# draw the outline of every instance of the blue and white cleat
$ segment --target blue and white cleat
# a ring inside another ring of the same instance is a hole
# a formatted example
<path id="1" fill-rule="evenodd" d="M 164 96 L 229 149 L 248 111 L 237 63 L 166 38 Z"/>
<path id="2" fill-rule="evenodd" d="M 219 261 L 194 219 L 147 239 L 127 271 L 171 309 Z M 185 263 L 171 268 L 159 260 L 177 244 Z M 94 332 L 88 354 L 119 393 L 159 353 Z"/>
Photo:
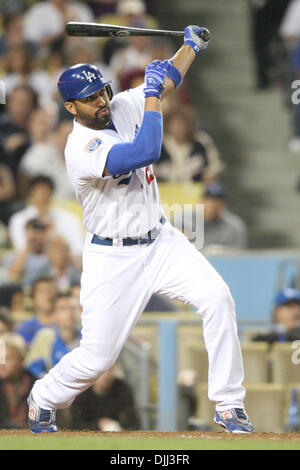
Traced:
<path id="1" fill-rule="evenodd" d="M 234 408 L 223 411 L 216 411 L 214 419 L 215 423 L 225 428 L 226 432 L 235 433 L 252 433 L 254 429 L 247 415 L 243 409 L 239 408 Z"/>
<path id="2" fill-rule="evenodd" d="M 55 422 L 56 412 L 55 410 L 47 410 L 40 407 L 37 404 L 34 400 L 31 393 L 27 399 L 27 403 L 29 408 L 28 419 L 28 423 L 31 433 L 52 432 L 57 432 L 57 427 Z"/>

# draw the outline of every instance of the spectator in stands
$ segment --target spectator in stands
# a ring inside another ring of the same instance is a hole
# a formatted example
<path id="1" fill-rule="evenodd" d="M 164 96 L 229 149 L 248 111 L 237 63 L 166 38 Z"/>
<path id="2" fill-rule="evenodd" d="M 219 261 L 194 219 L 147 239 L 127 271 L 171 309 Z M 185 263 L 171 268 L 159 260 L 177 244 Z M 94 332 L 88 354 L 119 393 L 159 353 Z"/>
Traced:
<path id="1" fill-rule="evenodd" d="M 32 375 L 24 369 L 24 360 L 26 352 L 26 344 L 21 336 L 15 333 L 7 332 L 0 336 L 0 340 L 4 342 L 6 351 L 6 363 L 0 366 L 0 428 L 5 429 L 22 429 L 27 427 L 27 418 L 28 412 L 27 399 L 34 382 Z"/>
<path id="2" fill-rule="evenodd" d="M 133 36 L 129 38 L 127 46 L 115 52 L 109 64 L 113 72 L 120 82 L 122 80 L 123 76 L 134 70 L 138 68 L 145 68 L 148 63 L 151 62 L 152 52 L 151 48 L 152 44 L 150 37 L 142 36 Z M 145 24 L 139 24 L 138 27 L 145 27 Z"/>
<path id="3" fill-rule="evenodd" d="M 9 310 L 5 307 L 0 307 L 0 338 L 1 336 L 1 335 L 7 332 L 11 332 L 13 329 L 13 321 L 10 314 Z"/>
<path id="4" fill-rule="evenodd" d="M 15 46 L 8 50 L 4 57 L 5 73 L 0 77 L 4 84 L 7 94 L 10 94 L 13 89 L 21 85 L 27 85 L 32 87 L 37 94 L 39 99 L 39 103 L 46 107 L 52 107 L 54 103 L 52 79 L 46 70 L 36 66 L 36 60 L 31 50 L 27 45 L 23 44 L 18 46 Z"/>
<path id="5" fill-rule="evenodd" d="M 77 322 L 80 323 L 81 319 L 82 307 L 80 303 L 80 292 L 81 288 L 80 283 L 79 281 L 72 283 L 70 290 L 75 303 L 74 305 L 75 305 L 76 314 Z"/>
<path id="6" fill-rule="evenodd" d="M 300 0 L 293 0 L 289 2 L 289 5 L 285 12 L 285 14 L 282 19 L 280 27 L 280 31 L 281 35 L 287 42 L 290 46 L 294 46 L 299 41 L 300 37 L 300 26 L 299 22 L 300 18 Z"/>
<path id="7" fill-rule="evenodd" d="M 204 210 L 204 247 L 207 247 L 211 245 L 218 245 L 241 249 L 247 248 L 248 239 L 246 226 L 242 219 L 228 210 L 226 207 L 226 194 L 223 185 L 217 182 L 210 183 L 205 189 L 203 198 Z"/>
<path id="8" fill-rule="evenodd" d="M 26 311 L 25 300 L 25 296 L 23 290 L 23 286 L 20 284 L 2 284 L 0 287 L 0 307 L 6 307 L 9 312 L 11 317 L 15 324 L 21 319 L 23 322 L 28 316 Z"/>
<path id="9" fill-rule="evenodd" d="M 29 146 L 28 125 L 30 115 L 37 106 L 38 102 L 38 98 L 37 95 L 32 88 L 27 85 L 20 85 L 13 90 L 8 97 L 4 113 L 0 115 L 0 144 L 4 149 L 5 152 L 4 161 L 9 167 L 15 177 L 17 173 L 18 166 L 23 155 Z"/>
<path id="10" fill-rule="evenodd" d="M 120 25 L 121 26 L 125 26 L 138 27 L 138 26 L 155 29 L 158 29 L 158 24 L 155 18 L 147 13 L 145 3 L 143 0 L 122 0 L 117 3 L 116 14 L 107 14 L 101 15 L 98 19 L 99 23 Z M 120 40 L 120 38 L 116 39 L 108 39 L 104 38 L 99 41 L 103 46 L 103 59 L 106 64 L 110 63 L 112 58 L 115 53 L 123 48 L 127 43 L 126 39 Z"/>
<path id="11" fill-rule="evenodd" d="M 62 292 L 70 289 L 71 285 L 76 283 L 80 283 L 81 271 L 74 266 L 71 259 L 69 245 L 62 237 L 54 236 L 49 242 L 47 250 L 47 262 L 40 266 L 40 269 L 38 273 L 39 276 L 51 276 L 54 280 L 59 291 Z"/>
<path id="12" fill-rule="evenodd" d="M 286 46 L 289 55 L 287 77 L 287 83 L 288 103 L 290 103 L 291 85 L 294 80 L 299 80 L 300 72 L 300 0 L 292 0 L 290 3 L 285 14 L 280 28 L 280 32 Z M 292 136 L 289 143 L 289 148 L 291 152 L 300 152 L 300 104 L 293 103 L 291 104 L 292 124 Z"/>
<path id="13" fill-rule="evenodd" d="M 119 0 L 88 0 L 87 2 L 96 17 L 101 14 L 108 13 L 115 13 L 117 4 L 119 3 Z"/>
<path id="14" fill-rule="evenodd" d="M 29 344 L 30 344 L 38 331 L 44 327 L 54 326 L 53 303 L 56 291 L 54 280 L 49 277 L 44 277 L 36 280 L 32 288 L 32 298 L 34 317 L 21 324 L 17 331 L 24 339 Z"/>
<path id="15" fill-rule="evenodd" d="M 115 24 L 122 26 L 130 26 L 134 23 L 138 21 L 144 21 L 147 28 L 152 28 L 157 29 L 158 24 L 156 19 L 147 13 L 146 3 L 142 0 L 123 0 L 117 2 L 116 9 L 115 13 L 106 15 L 101 15 L 98 21 L 102 23 Z M 153 0 L 149 0 L 151 1 L 149 3 L 153 4 Z"/>
<path id="16" fill-rule="evenodd" d="M 15 200 L 16 192 L 16 187 L 13 175 L 11 169 L 5 164 L 0 164 L 0 220 L 6 227 L 9 219 L 13 213 L 17 210 L 18 206 Z"/>
<path id="17" fill-rule="evenodd" d="M 25 196 L 28 186 L 29 180 L 37 176 L 42 175 L 51 178 L 55 186 L 54 197 L 61 198 L 74 198 L 75 194 L 67 175 L 66 167 L 64 159 L 64 149 L 68 135 L 72 132 L 73 124 L 69 121 L 61 121 L 54 130 L 53 116 L 44 109 L 39 108 L 32 113 L 29 123 L 29 130 L 32 143 L 31 147 L 25 153 L 20 164 L 19 171 L 19 186 L 21 194 Z"/>
<path id="18" fill-rule="evenodd" d="M 24 297 L 23 288 L 21 284 L 2 284 L 0 287 L 0 307 L 7 307 L 11 313 L 25 310 Z"/>
<path id="19" fill-rule="evenodd" d="M 9 237 L 7 226 L 0 220 L 0 250 L 5 249 L 3 250 L 7 250 L 9 247 L 10 246 Z M 2 276 L 3 270 L 1 266 L 0 267 L 0 280 L 2 280 Z M 6 278 L 5 274 L 4 277 Z"/>
<path id="20" fill-rule="evenodd" d="M 36 219 L 30 219 L 26 224 L 25 233 L 26 241 L 26 245 L 24 249 L 16 253 L 9 253 L 2 258 L 3 265 L 7 267 L 10 280 L 16 282 L 21 282 L 26 287 L 30 287 L 39 275 L 39 273 L 45 271 L 49 262 L 46 254 L 47 232 L 47 225 L 42 220 Z"/>
<path id="21" fill-rule="evenodd" d="M 75 305 L 75 301 L 69 292 L 58 294 L 54 301 L 53 314 L 53 318 L 55 325 L 54 329 L 45 327 L 38 331 L 30 346 L 26 359 L 26 367 L 35 377 L 39 378 L 49 371 L 53 366 L 57 364 L 64 355 L 79 345 L 80 335 L 77 325 L 77 321 Z"/>
<path id="22" fill-rule="evenodd" d="M 132 70 L 126 74 L 122 75 L 122 78 L 120 83 L 122 92 L 123 91 L 128 90 L 128 89 L 137 87 L 138 86 L 143 84 L 144 82 L 144 69 L 142 68 L 137 68 Z"/>
<path id="23" fill-rule="evenodd" d="M 115 367 L 106 372 L 86 391 L 75 399 L 71 408 L 73 428 L 79 430 L 84 429 L 106 431 L 135 430 L 139 428 L 139 420 L 135 406 L 133 393 L 126 381 L 117 377 L 115 371 Z"/>
<path id="24" fill-rule="evenodd" d="M 275 298 L 272 318 L 273 316 L 273 329 L 266 333 L 262 333 L 257 335 L 252 338 L 255 341 L 265 341 L 271 344 L 278 341 L 291 341 L 299 340 L 300 336 L 300 291 L 293 288 L 286 288 L 277 293 Z"/>
<path id="25" fill-rule="evenodd" d="M 206 132 L 196 129 L 196 118 L 193 108 L 186 105 L 174 110 L 165 117 L 165 130 L 161 155 L 160 159 L 155 166 L 155 170 L 158 181 L 178 182 L 197 181 L 204 181 L 206 182 L 214 180 L 224 168 L 224 164 L 220 160 L 219 153 L 212 139 Z"/>
<path id="26" fill-rule="evenodd" d="M 35 53 L 35 48 L 32 44 L 25 41 L 23 27 L 23 16 L 20 14 L 8 14 L 3 16 L 2 23 L 3 29 L 3 33 L 0 37 L 0 57 L 6 52 L 11 49 L 25 44 L 30 48 L 32 53 Z"/>
<path id="27" fill-rule="evenodd" d="M 94 17 L 92 11 L 88 6 L 79 1 L 65 0 L 45 0 L 45 1 L 34 4 L 26 13 L 24 21 L 24 34 L 26 39 L 40 46 L 47 46 L 63 36 L 65 25 L 68 21 L 94 22 Z"/>
<path id="28" fill-rule="evenodd" d="M 269 87 L 274 80 L 277 67 L 277 77 L 279 72 L 278 69 L 282 66 L 278 62 L 278 57 L 282 57 L 282 46 L 280 41 L 279 30 L 280 24 L 290 0 L 249 0 L 251 19 L 251 34 L 252 44 L 255 60 L 256 84 L 258 89 L 265 89 Z"/>
<path id="29" fill-rule="evenodd" d="M 47 71 L 50 77 L 52 83 L 51 88 L 51 96 L 55 97 L 57 105 L 59 99 L 57 87 L 57 82 L 59 77 L 64 70 L 65 66 L 68 62 L 65 44 L 63 38 L 49 45 L 47 49 L 47 53 L 43 64 Z"/>
<path id="30" fill-rule="evenodd" d="M 81 257 L 84 236 L 81 221 L 75 215 L 63 208 L 59 207 L 53 207 L 52 203 L 53 199 L 54 187 L 53 181 L 49 178 L 44 176 L 37 176 L 30 181 L 29 188 L 29 192 L 30 204 L 26 206 L 23 210 L 18 212 L 11 217 L 9 223 L 9 230 L 13 246 L 18 251 L 23 250 L 26 244 L 25 233 L 25 228 L 27 221 L 33 218 L 40 218 L 48 227 L 48 236 L 57 234 L 63 237 L 69 244 L 72 255 Z"/>
<path id="31" fill-rule="evenodd" d="M 200 250 L 204 247 L 205 249 L 218 246 L 242 249 L 246 249 L 248 241 L 247 230 L 244 222 L 236 215 L 235 215 L 226 208 L 226 195 L 225 190 L 222 184 L 218 182 L 212 182 L 207 185 L 204 191 L 202 202 L 204 206 L 204 220 L 198 218 L 198 211 L 193 211 L 189 216 L 188 212 L 184 214 L 184 227 L 176 227 L 184 232 L 190 241 L 193 242 L 195 247 Z M 204 223 L 204 241 L 202 235 L 203 231 L 203 221 Z"/>
<path id="32" fill-rule="evenodd" d="M 0 7 L 0 14 L 7 15 L 13 15 L 23 14 L 28 6 L 28 0 L 1 0 Z"/>
<path id="33" fill-rule="evenodd" d="M 66 49 L 67 54 L 68 62 L 71 65 L 82 63 L 91 63 L 95 65 L 101 72 L 103 76 L 108 82 L 110 79 L 112 88 L 114 94 L 118 93 L 120 89 L 119 83 L 117 77 L 110 66 L 105 64 L 98 49 L 94 43 L 91 44 L 82 42 L 81 44 L 69 44 Z"/>

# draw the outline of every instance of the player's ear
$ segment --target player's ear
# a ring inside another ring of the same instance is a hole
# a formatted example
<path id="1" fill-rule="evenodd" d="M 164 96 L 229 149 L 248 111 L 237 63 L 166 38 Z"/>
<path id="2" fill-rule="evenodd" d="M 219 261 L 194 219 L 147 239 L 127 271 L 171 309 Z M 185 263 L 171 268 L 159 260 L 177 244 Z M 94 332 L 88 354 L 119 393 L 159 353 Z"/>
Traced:
<path id="1" fill-rule="evenodd" d="M 73 115 L 75 116 L 76 115 L 76 111 L 75 104 L 73 101 L 68 101 L 64 103 L 64 105 L 68 112 L 69 112 Z"/>

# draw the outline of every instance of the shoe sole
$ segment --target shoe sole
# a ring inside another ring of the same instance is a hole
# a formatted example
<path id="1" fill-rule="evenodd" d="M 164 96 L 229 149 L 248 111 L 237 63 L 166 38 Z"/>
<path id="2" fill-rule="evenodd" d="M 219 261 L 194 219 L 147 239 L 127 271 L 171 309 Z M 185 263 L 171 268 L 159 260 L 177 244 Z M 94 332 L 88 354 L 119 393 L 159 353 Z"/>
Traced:
<path id="1" fill-rule="evenodd" d="M 224 431 L 231 434 L 233 433 L 238 434 L 250 434 L 253 432 L 251 431 L 245 431 L 239 430 L 229 431 L 226 426 L 226 425 L 221 422 L 218 422 L 214 417 L 214 420 L 215 424 L 216 424 L 226 430 Z"/>
<path id="2" fill-rule="evenodd" d="M 45 429 L 33 428 L 29 428 L 30 432 L 34 434 L 45 433 L 53 433 L 57 432 L 57 429 Z"/>

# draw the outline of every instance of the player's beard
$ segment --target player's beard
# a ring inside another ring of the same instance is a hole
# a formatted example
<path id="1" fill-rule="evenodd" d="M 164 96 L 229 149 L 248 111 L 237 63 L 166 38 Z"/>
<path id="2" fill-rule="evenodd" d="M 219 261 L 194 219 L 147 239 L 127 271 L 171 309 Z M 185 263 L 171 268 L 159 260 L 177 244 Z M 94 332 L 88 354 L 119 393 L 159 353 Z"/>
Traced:
<path id="1" fill-rule="evenodd" d="M 97 111 L 96 112 L 94 116 L 90 115 L 78 110 L 78 107 L 76 110 L 77 113 L 76 116 L 86 127 L 98 130 L 105 128 L 109 123 L 111 120 L 111 114 L 109 108 L 108 109 L 107 107 L 108 111 L 105 115 L 101 116 L 101 109 Z"/>

